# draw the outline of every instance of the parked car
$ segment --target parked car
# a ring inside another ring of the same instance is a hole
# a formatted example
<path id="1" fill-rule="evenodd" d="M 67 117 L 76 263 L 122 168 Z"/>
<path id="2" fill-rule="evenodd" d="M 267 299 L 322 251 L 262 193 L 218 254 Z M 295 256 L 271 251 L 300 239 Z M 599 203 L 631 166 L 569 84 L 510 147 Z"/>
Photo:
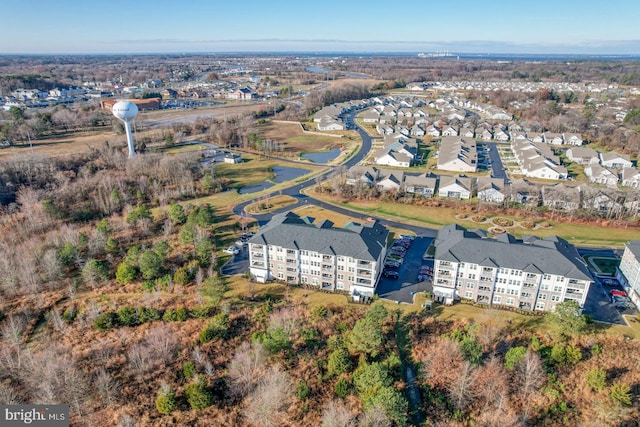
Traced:
<path id="1" fill-rule="evenodd" d="M 227 254 L 235 255 L 239 254 L 240 250 L 235 246 L 231 246 L 227 248 L 222 251 Z"/>
<path id="2" fill-rule="evenodd" d="M 394 279 L 398 279 L 399 278 L 399 274 L 398 272 L 393 270 L 389 270 L 385 269 L 384 271 L 383 269 L 383 275 L 388 278 Z"/>
<path id="3" fill-rule="evenodd" d="M 606 286 L 616 286 L 620 283 L 616 280 L 618 279 L 602 279 L 602 284 Z"/>
<path id="4" fill-rule="evenodd" d="M 387 260 L 389 261 L 385 261 L 384 266 L 387 269 L 397 269 L 400 267 L 400 263 L 393 261 Z"/>
<path id="5" fill-rule="evenodd" d="M 623 297 L 627 297 L 627 293 L 623 291 L 616 289 L 614 289 L 610 291 L 610 295 L 615 296 Z"/>
<path id="6" fill-rule="evenodd" d="M 386 260 L 387 261 L 394 261 L 400 263 L 398 264 L 402 264 L 403 260 L 402 257 L 400 257 L 395 255 L 389 254 L 391 255 L 387 255 Z"/>

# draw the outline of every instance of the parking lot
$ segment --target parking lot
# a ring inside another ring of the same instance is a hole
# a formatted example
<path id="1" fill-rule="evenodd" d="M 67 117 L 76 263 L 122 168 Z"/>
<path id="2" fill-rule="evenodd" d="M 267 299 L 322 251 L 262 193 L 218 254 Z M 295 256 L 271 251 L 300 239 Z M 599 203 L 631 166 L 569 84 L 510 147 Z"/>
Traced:
<path id="1" fill-rule="evenodd" d="M 432 291 L 432 283 L 425 281 L 418 282 L 418 277 L 421 266 L 425 265 L 433 268 L 433 260 L 423 261 L 422 257 L 431 243 L 433 239 L 424 237 L 416 237 L 412 244 L 407 250 L 402 264 L 398 269 L 399 276 L 397 279 L 387 278 L 382 276 L 378 285 L 377 293 L 380 297 L 394 301 L 409 303 L 413 303 L 413 295 L 418 292 L 425 291 Z"/>
<path id="2" fill-rule="evenodd" d="M 584 313 L 592 316 L 594 320 L 608 323 L 626 325 L 626 323 L 622 317 L 623 314 L 630 315 L 635 315 L 638 313 L 636 308 L 631 304 L 626 308 L 616 308 L 616 304 L 612 300 L 610 292 L 614 289 L 623 290 L 616 280 L 613 286 L 606 286 L 603 281 L 612 279 L 608 278 L 595 276 L 594 283 L 590 288 L 584 308 Z"/>

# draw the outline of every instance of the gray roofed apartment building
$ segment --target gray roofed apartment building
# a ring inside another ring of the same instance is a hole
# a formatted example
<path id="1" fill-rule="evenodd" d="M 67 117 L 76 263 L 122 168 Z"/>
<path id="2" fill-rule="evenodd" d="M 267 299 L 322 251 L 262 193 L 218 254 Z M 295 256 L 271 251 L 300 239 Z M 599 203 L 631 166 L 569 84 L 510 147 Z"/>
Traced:
<path id="1" fill-rule="evenodd" d="M 531 236 L 524 237 L 520 240 L 506 233 L 500 235 L 496 238 L 484 238 L 457 225 L 449 225 L 440 230 L 435 242 L 434 279 L 434 296 L 451 304 L 455 298 L 465 298 L 479 303 L 503 305 L 530 310 L 548 311 L 553 309 L 557 303 L 573 299 L 582 306 L 585 302 L 592 279 L 575 247 L 563 239 L 553 236 L 541 239 Z"/>
<path id="2" fill-rule="evenodd" d="M 314 224 L 312 218 L 300 216 L 292 212 L 277 215 L 248 241 L 250 273 L 258 281 L 279 280 L 294 284 L 307 284 L 326 290 L 337 291 L 347 291 L 353 295 L 373 296 L 381 272 L 387 244 L 388 230 L 377 221 L 368 222 L 363 224 L 349 223 L 342 228 L 335 228 L 333 222 L 326 220 Z"/>

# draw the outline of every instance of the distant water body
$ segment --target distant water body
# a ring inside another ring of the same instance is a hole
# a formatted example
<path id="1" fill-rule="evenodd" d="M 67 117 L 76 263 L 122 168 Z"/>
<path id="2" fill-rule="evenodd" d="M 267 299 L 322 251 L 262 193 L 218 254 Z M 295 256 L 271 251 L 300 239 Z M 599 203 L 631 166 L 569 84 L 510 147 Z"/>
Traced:
<path id="1" fill-rule="evenodd" d="M 472 59 L 483 60 L 506 61 L 566 61 L 570 60 L 574 61 L 578 60 L 582 61 L 589 60 L 640 60 L 640 55 L 636 54 L 631 55 L 617 54 L 606 55 L 600 54 L 521 54 L 499 53 L 457 53 L 453 52 L 448 56 L 436 57 L 429 57 L 427 52 L 423 59 L 428 60 L 468 60 Z M 316 52 L 273 52 L 266 55 L 292 55 L 323 58 L 328 57 L 332 58 L 337 57 L 418 57 L 419 52 L 324 52 L 320 53 Z M 326 72 L 326 70 L 321 71 L 320 67 L 308 67 L 307 70 L 314 72 Z"/>

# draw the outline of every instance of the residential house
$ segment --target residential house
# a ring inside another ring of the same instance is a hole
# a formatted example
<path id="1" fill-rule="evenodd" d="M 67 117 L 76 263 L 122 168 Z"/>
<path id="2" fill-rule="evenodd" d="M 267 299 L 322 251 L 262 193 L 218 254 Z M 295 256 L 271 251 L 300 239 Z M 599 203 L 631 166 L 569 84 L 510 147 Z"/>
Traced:
<path id="1" fill-rule="evenodd" d="M 234 153 L 228 152 L 224 154 L 223 162 L 225 163 L 234 164 L 240 163 L 242 162 L 242 158 L 240 154 L 238 154 Z"/>
<path id="2" fill-rule="evenodd" d="M 414 157 L 411 157 L 405 153 L 397 151 L 387 148 L 382 148 L 375 153 L 374 160 L 377 165 L 391 166 L 402 167 L 410 167 Z"/>
<path id="3" fill-rule="evenodd" d="M 494 139 L 498 141 L 505 142 L 509 141 L 510 137 L 509 133 L 504 130 L 499 130 L 501 131 L 497 131 L 494 136 Z"/>
<path id="4" fill-rule="evenodd" d="M 620 169 L 629 168 L 633 166 L 632 162 L 630 160 L 629 156 L 618 153 L 614 151 L 609 152 L 600 152 L 600 162 L 602 166 L 607 167 L 614 169 Z"/>
<path id="5" fill-rule="evenodd" d="M 556 145 L 563 145 L 564 143 L 564 138 L 563 134 L 559 133 L 544 132 L 544 141 L 549 144 Z"/>
<path id="6" fill-rule="evenodd" d="M 543 205 L 552 210 L 558 210 L 571 211 L 579 208 L 581 204 L 581 200 L 580 189 L 577 187 L 570 187 L 563 184 L 557 184 L 553 186 L 542 186 L 542 195 Z"/>
<path id="7" fill-rule="evenodd" d="M 361 166 L 353 166 L 347 171 L 346 176 L 346 184 L 350 185 L 363 184 L 369 187 L 373 186 L 378 180 L 379 176 L 379 172 L 375 167 Z"/>
<path id="8" fill-rule="evenodd" d="M 480 139 L 487 141 L 489 141 L 493 139 L 494 137 L 493 133 L 488 129 L 485 129 L 478 135 Z"/>
<path id="9" fill-rule="evenodd" d="M 622 169 L 621 176 L 621 183 L 623 186 L 635 188 L 637 189 L 640 188 L 640 171 L 634 167 L 626 168 Z"/>
<path id="10" fill-rule="evenodd" d="M 569 160 L 573 162 L 585 165 L 599 164 L 600 160 L 599 157 L 598 152 L 588 147 L 572 147 L 566 150 L 566 155 Z"/>
<path id="11" fill-rule="evenodd" d="M 433 176 L 429 174 L 413 175 L 405 174 L 404 187 L 406 193 L 421 195 L 427 197 L 433 197 L 436 188 L 437 182 L 437 177 Z"/>
<path id="12" fill-rule="evenodd" d="M 381 191 L 399 191 L 402 187 L 404 183 L 404 172 L 402 171 L 379 169 L 379 178 L 376 184 L 377 188 Z"/>
<path id="13" fill-rule="evenodd" d="M 435 243 L 433 295 L 438 300 L 450 305 L 455 299 L 463 298 L 479 303 L 505 306 L 535 311 L 552 311 L 557 303 L 572 300 L 584 306 L 592 279 L 576 248 L 565 240 L 555 236 L 538 239 L 532 236 L 520 240 L 506 233 L 500 234 L 495 238 L 486 238 L 457 225 L 448 225 L 439 230 Z"/>
<path id="14" fill-rule="evenodd" d="M 374 108 L 363 113 L 361 117 L 363 122 L 366 123 L 376 123 L 379 121 L 380 113 L 376 110 Z"/>
<path id="15" fill-rule="evenodd" d="M 448 126 L 446 127 L 445 127 L 442 133 L 442 136 L 450 136 L 448 137 L 454 136 L 458 136 L 459 134 L 459 128 L 455 126 Z"/>
<path id="16" fill-rule="evenodd" d="M 467 200 L 471 198 L 473 194 L 473 178 L 443 175 L 439 177 L 439 185 L 438 196 L 440 197 L 458 200 Z"/>
<path id="17" fill-rule="evenodd" d="M 278 280 L 293 284 L 302 284 L 312 286 L 322 290 L 347 292 L 352 295 L 373 296 L 381 273 L 389 231 L 377 221 L 368 222 L 363 224 L 349 223 L 342 228 L 335 228 L 331 222 L 326 220 L 314 225 L 312 218 L 298 216 L 291 212 L 274 216 L 261 230 L 248 241 L 250 275 L 261 284 L 270 280 Z"/>
<path id="18" fill-rule="evenodd" d="M 576 146 L 581 146 L 584 142 L 581 136 L 577 134 L 571 133 L 566 133 L 565 132 L 564 137 L 565 144 Z"/>
<path id="19" fill-rule="evenodd" d="M 345 129 L 344 123 L 340 120 L 332 118 L 323 118 L 317 125 L 317 129 L 320 131 L 339 131 Z"/>
<path id="20" fill-rule="evenodd" d="M 535 207 L 539 206 L 541 199 L 541 195 L 540 186 L 537 185 L 523 179 L 513 180 L 510 186 L 510 200 L 521 205 L 531 207 Z"/>
<path id="21" fill-rule="evenodd" d="M 503 178 L 495 178 L 487 176 L 482 176 L 477 179 L 477 197 L 479 201 L 494 203 L 503 203 L 506 196 L 505 183 Z"/>
<path id="22" fill-rule="evenodd" d="M 458 172 L 477 172 L 478 160 L 476 141 L 470 138 L 458 137 L 443 137 L 441 141 L 438 157 L 437 166 L 438 169 Z"/>
<path id="23" fill-rule="evenodd" d="M 595 183 L 611 186 L 616 186 L 618 183 L 618 176 L 612 172 L 608 169 L 597 164 L 593 164 L 585 167 L 584 172 L 587 177 L 588 177 L 590 182 Z"/>
<path id="24" fill-rule="evenodd" d="M 441 134 L 440 129 L 433 124 L 430 125 L 425 128 L 425 134 L 428 135 L 429 135 L 435 138 L 440 137 Z"/>
<path id="25" fill-rule="evenodd" d="M 410 133 L 411 136 L 420 138 L 424 136 L 425 135 L 425 131 L 420 125 L 416 124 L 411 128 Z"/>
<path id="26" fill-rule="evenodd" d="M 616 272 L 616 277 L 624 287 L 630 299 L 636 306 L 640 306 L 640 240 L 636 240 L 625 243 L 625 248 Z"/>

